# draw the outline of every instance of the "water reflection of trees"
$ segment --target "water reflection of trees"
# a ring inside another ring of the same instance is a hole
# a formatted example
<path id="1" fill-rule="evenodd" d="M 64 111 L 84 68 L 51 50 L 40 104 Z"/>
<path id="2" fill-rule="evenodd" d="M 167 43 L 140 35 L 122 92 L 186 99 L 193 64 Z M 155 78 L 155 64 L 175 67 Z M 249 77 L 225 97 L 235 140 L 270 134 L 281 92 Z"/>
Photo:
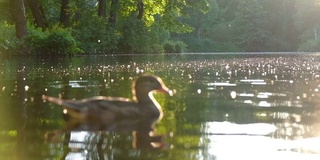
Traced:
<path id="1" fill-rule="evenodd" d="M 39 99 L 43 93 L 57 96 L 61 94 L 63 98 L 74 98 L 78 99 L 98 95 L 131 97 L 130 86 L 132 78 L 136 77 L 138 70 L 157 74 L 162 77 L 168 86 L 177 90 L 175 96 L 168 99 L 159 95 L 155 95 L 159 102 L 163 105 L 165 114 L 164 119 L 156 126 L 157 132 L 167 135 L 165 141 L 170 141 L 167 147 L 173 149 L 169 152 L 157 150 L 150 154 L 145 149 L 133 148 L 132 143 L 133 137 L 132 133 L 99 132 L 88 132 L 88 139 L 92 139 L 92 143 L 86 143 L 88 152 L 91 157 L 115 156 L 119 159 L 131 157 L 143 157 L 151 159 L 154 154 L 175 159 L 189 158 L 205 150 L 199 143 L 203 134 L 201 130 L 201 124 L 213 121 L 228 121 L 242 124 L 260 122 L 275 124 L 278 128 L 271 136 L 275 138 L 288 139 L 296 139 L 319 136 L 319 116 L 317 107 L 319 94 L 319 67 L 318 60 L 313 60 L 309 57 L 281 57 L 276 58 L 264 57 L 228 57 L 191 57 L 192 61 L 187 56 L 169 57 L 162 56 L 158 59 L 137 57 L 126 59 L 109 57 L 105 58 L 93 57 L 85 60 L 78 57 L 71 60 L 54 60 L 50 62 L 37 61 L 28 65 L 18 63 L 13 66 L 2 67 L 0 85 L 6 88 L 0 93 L 1 105 L 6 107 L 0 109 L 5 121 L 1 126 L 6 126 L 5 131 L 14 130 L 26 124 L 26 132 L 18 132 L 22 137 L 19 145 L 28 144 L 32 149 L 21 148 L 21 155 L 27 155 L 31 157 L 41 149 L 43 153 L 39 157 L 55 157 L 63 155 L 67 156 L 69 152 L 77 152 L 82 153 L 83 149 L 70 149 L 68 134 L 62 134 L 60 140 L 66 139 L 66 143 L 61 141 L 42 144 L 42 137 L 46 131 L 61 128 L 63 123 L 61 109 L 52 105 L 42 103 Z M 28 109 L 24 113 L 28 115 L 28 119 L 22 123 L 19 118 L 10 118 L 11 115 L 19 115 L 26 103 Z M 265 84 L 258 85 L 240 81 L 244 79 L 261 79 Z M 237 86 L 227 86 L 207 85 L 219 82 L 226 82 Z M 17 82 L 20 90 L 24 91 L 25 84 L 30 88 L 26 95 L 24 92 L 17 93 Z M 20 71 L 24 65 L 29 70 L 19 76 L 15 71 Z M 258 106 L 262 100 L 271 106 L 269 107 Z M 233 99 L 230 95 L 233 90 L 238 96 Z M 252 94 L 252 97 L 240 96 L 240 94 Z M 264 99 L 262 94 L 267 95 Z"/>
<path id="2" fill-rule="evenodd" d="M 195 105 L 199 110 L 192 113 L 203 113 L 198 117 L 204 117 L 201 115 L 206 115 L 205 121 L 222 121 L 226 120 L 241 123 L 265 122 L 277 124 L 280 129 L 275 135 L 278 138 L 293 139 L 305 136 L 310 136 L 312 126 L 317 124 L 316 117 L 316 104 L 308 103 L 318 98 L 318 89 L 319 75 L 317 62 L 313 61 L 312 57 L 305 56 L 305 57 L 294 56 L 278 57 L 274 58 L 272 57 L 258 56 L 253 58 L 236 58 L 238 59 L 229 58 L 211 60 L 190 61 L 188 66 L 195 66 L 190 69 L 188 68 L 184 70 L 186 75 L 191 75 L 193 81 L 189 84 L 190 88 L 184 92 L 191 92 L 192 96 L 196 99 L 197 96 L 202 99 L 195 102 L 190 102 L 187 107 L 190 111 Z M 219 86 L 210 84 L 214 84 L 217 82 L 224 82 L 232 85 Z M 247 82 L 241 80 L 260 80 L 264 83 L 254 83 L 251 81 Z M 237 96 L 232 99 L 230 95 L 233 91 Z M 198 89 L 202 90 L 201 95 L 197 95 L 196 90 Z"/>
<path id="3" fill-rule="evenodd" d="M 144 150 L 156 150 L 165 147 L 162 135 L 156 135 L 154 131 L 154 126 L 155 120 L 149 119 L 138 119 L 132 120 L 117 122 L 114 124 L 108 124 L 95 121 L 77 122 L 70 120 L 66 123 L 65 129 L 60 131 L 48 133 L 46 135 L 46 140 L 51 143 L 55 142 L 68 144 L 67 145 L 69 149 L 64 150 L 65 159 L 88 159 L 86 158 L 95 159 L 121 159 L 140 158 L 149 155 L 141 154 Z"/>

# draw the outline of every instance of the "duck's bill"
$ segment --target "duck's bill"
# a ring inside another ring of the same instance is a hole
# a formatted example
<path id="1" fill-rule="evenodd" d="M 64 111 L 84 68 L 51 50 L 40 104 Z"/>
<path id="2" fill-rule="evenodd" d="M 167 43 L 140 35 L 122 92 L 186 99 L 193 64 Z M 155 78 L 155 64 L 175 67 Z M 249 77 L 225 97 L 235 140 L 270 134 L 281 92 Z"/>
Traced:
<path id="1" fill-rule="evenodd" d="M 161 92 L 167 93 L 169 96 L 173 96 L 174 92 L 175 91 L 171 90 L 164 86 L 164 87 L 161 88 L 160 91 Z"/>

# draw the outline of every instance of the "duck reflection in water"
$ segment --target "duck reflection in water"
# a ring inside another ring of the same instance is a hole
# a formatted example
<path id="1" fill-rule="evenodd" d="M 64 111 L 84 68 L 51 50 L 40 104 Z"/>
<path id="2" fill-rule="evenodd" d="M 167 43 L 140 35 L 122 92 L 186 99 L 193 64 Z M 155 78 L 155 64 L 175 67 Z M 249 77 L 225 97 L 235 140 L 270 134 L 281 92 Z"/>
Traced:
<path id="1" fill-rule="evenodd" d="M 121 133 L 133 132 L 133 146 L 137 148 L 157 148 L 162 146 L 161 143 L 162 136 L 154 136 L 153 133 L 154 125 L 162 118 L 163 114 L 161 107 L 152 95 L 154 91 L 166 93 L 172 97 L 173 92 L 167 88 L 160 77 L 153 75 L 145 74 L 138 77 L 132 84 L 132 90 L 133 98 L 132 100 L 120 97 L 108 97 L 100 96 L 79 100 L 65 100 L 53 97 L 42 95 L 43 99 L 61 106 L 64 108 L 64 112 L 70 116 L 70 118 L 66 124 L 65 131 L 109 131 Z M 47 138 L 51 137 L 52 135 Z"/>

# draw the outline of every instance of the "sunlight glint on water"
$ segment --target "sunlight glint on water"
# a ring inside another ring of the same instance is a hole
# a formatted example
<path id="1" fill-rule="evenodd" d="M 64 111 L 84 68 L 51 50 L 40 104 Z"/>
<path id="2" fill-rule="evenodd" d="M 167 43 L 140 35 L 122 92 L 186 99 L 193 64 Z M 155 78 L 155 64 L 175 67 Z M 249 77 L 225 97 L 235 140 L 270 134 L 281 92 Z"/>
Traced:
<path id="1" fill-rule="evenodd" d="M 319 98 L 320 78 L 320 57 L 316 55 L 233 55 L 204 55 L 105 56 L 78 57 L 47 61 L 30 59 L 12 60 L 0 60 L 0 146 L 0 159 L 13 159 L 13 155 L 31 159 L 47 159 L 51 157 L 62 157 L 67 160 L 69 156 L 77 156 L 94 159 L 102 156 L 117 159 L 146 159 L 156 157 L 164 159 L 253 159 L 319 159 L 320 149 L 314 142 L 319 142 L 320 132 L 320 120 L 318 112 L 320 102 Z M 155 97 L 162 106 L 164 113 L 164 119 L 156 126 L 155 133 L 167 135 L 163 140 L 165 144 L 163 149 L 151 152 L 147 149 L 132 147 L 132 133 L 94 132 L 81 131 L 86 133 L 85 143 L 74 141 L 74 137 L 66 132 L 53 136 L 57 132 L 64 128 L 64 118 L 62 108 L 40 100 L 43 94 L 69 99 L 80 99 L 98 95 L 131 97 L 131 81 L 141 73 L 150 73 L 159 75 L 170 89 L 175 93 L 172 97 L 156 94 Z M 75 149 L 74 143 L 82 145 L 85 149 Z M 52 140 L 45 142 L 43 136 L 51 136 Z M 28 145 L 28 149 L 23 146 Z"/>

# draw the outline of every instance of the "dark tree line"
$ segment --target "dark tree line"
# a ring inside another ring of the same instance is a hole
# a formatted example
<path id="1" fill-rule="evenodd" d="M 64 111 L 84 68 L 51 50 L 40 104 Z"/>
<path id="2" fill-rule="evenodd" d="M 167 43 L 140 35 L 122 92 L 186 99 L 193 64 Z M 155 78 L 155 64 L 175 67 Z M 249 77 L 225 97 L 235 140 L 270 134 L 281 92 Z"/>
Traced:
<path id="1" fill-rule="evenodd" d="M 210 52 L 215 51 L 320 51 L 318 39 L 318 34 L 320 27 L 320 5 L 319 0 L 310 0 L 306 1 L 292 0 L 281 1 L 277 0 L 227 0 L 211 0 L 210 5 L 211 9 L 205 14 L 195 10 L 188 10 L 192 16 L 184 22 L 195 28 L 193 33 L 187 34 L 179 35 L 188 45 L 191 50 L 203 52 L 204 51 Z"/>
<path id="2" fill-rule="evenodd" d="M 7 24 L 14 24 L 17 38 L 28 36 L 32 41 L 31 45 L 40 46 L 42 51 L 45 47 L 45 43 L 39 45 L 36 43 L 44 41 L 35 39 L 39 33 L 37 28 L 41 29 L 44 35 L 41 37 L 48 37 L 52 34 L 62 43 L 66 42 L 76 44 L 78 49 L 71 49 L 76 52 L 81 50 L 85 53 L 155 53 L 188 51 L 193 52 L 238 51 L 316 51 L 320 50 L 318 39 L 320 24 L 320 5 L 319 0 L 300 1 L 294 0 L 281 1 L 277 0 L 191 0 L 155 0 L 151 1 L 141 0 L 80 0 L 76 1 L 64 0 L 54 0 L 50 1 L 40 0 L 0 0 L 0 6 L 1 11 L 0 18 L 1 26 L 5 28 Z M 0 41 L 5 45 L 1 45 L 6 50 L 14 45 L 4 40 Z M 30 51 L 39 51 L 39 47 L 35 49 L 31 47 Z M 70 52 L 69 48 L 64 52 Z"/>
<path id="3" fill-rule="evenodd" d="M 77 44 L 79 49 L 74 49 L 78 51 L 82 50 L 86 53 L 108 53 L 112 52 L 125 53 L 144 53 L 149 52 L 153 53 L 174 52 L 181 52 L 185 46 L 182 42 L 175 40 L 170 40 L 170 32 L 174 32 L 181 33 L 191 31 L 191 27 L 182 23 L 180 17 L 187 17 L 189 12 L 185 12 L 190 8 L 204 10 L 208 7 L 205 0 L 191 0 L 187 1 L 181 0 L 156 0 L 152 1 L 136 0 L 81 0 L 77 1 L 63 0 L 55 0 L 51 1 L 39 0 L 16 0 L 12 1 L 6 0 L 2 0 L 7 4 L 14 3 L 12 7 L 15 11 L 12 15 L 14 15 L 14 21 L 16 25 L 17 37 L 20 38 L 27 36 L 29 29 L 31 31 L 27 39 L 31 41 L 28 43 L 36 47 L 31 46 L 30 51 L 47 52 L 46 48 L 52 48 L 48 50 L 53 50 L 52 43 L 55 41 L 62 41 L 58 43 L 68 42 L 73 43 L 71 38 L 62 38 L 62 34 L 70 32 Z M 41 28 L 45 35 L 40 36 L 36 28 Z M 57 40 L 50 40 L 42 37 L 55 37 Z M 10 17 L 2 21 L 9 22 Z M 33 25 L 27 27 L 27 22 Z M 36 39 L 41 36 L 43 39 Z M 67 52 L 71 49 L 69 49 L 62 52 Z M 60 30 L 65 27 L 65 31 Z"/>

